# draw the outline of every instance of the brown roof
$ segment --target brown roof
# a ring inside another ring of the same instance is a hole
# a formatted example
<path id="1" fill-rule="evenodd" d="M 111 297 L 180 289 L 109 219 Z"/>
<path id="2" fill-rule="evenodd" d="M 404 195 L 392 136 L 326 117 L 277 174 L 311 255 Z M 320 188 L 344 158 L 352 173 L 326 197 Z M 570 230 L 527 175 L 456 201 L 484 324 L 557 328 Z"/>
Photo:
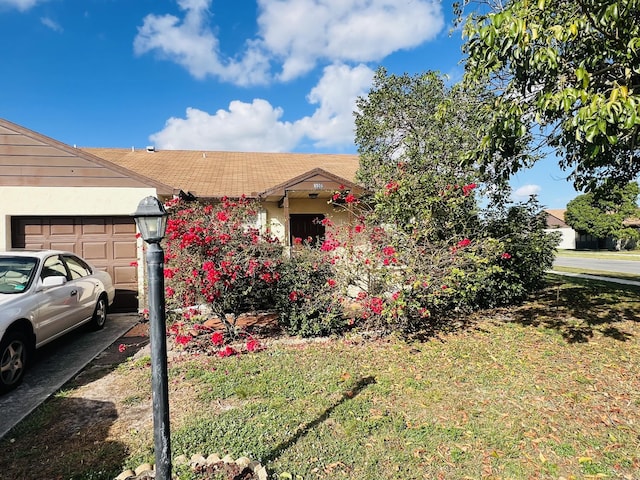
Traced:
<path id="1" fill-rule="evenodd" d="M 359 164 L 358 155 L 333 154 L 267 153 L 197 151 L 171 150 L 142 150 L 99 148 L 83 148 L 84 151 L 132 171 L 199 197 L 238 197 L 242 195 L 252 196 L 264 192 L 313 170 L 319 168 L 353 183 Z"/>
<path id="2" fill-rule="evenodd" d="M 546 209 L 545 212 L 548 216 L 547 217 L 547 228 L 564 228 L 568 227 L 565 221 L 564 214 L 565 216 L 566 209 Z"/>

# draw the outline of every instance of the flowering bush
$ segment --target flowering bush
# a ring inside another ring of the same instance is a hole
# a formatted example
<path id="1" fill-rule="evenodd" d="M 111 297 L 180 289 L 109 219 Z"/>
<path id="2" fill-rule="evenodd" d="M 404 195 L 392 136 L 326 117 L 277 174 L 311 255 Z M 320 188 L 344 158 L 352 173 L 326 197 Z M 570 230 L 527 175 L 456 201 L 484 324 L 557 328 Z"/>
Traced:
<path id="1" fill-rule="evenodd" d="M 320 246 L 315 246 L 308 242 L 298 242 L 298 246 L 292 253 L 291 257 L 283 264 L 281 279 L 277 287 L 277 298 L 276 303 L 280 323 L 289 333 L 307 336 L 317 336 L 343 332 L 347 325 L 342 307 L 343 295 L 335 278 L 335 267 L 330 258 L 335 245 L 330 234 Z"/>
<path id="2" fill-rule="evenodd" d="M 546 234 L 536 205 L 514 207 L 480 219 L 475 211 L 474 182 L 444 186 L 434 191 L 433 198 L 422 199 L 423 215 L 414 215 L 406 222 L 391 215 L 402 204 L 395 196 L 407 195 L 402 182 L 392 181 L 370 199 L 343 207 L 355 208 L 352 213 L 357 223 L 341 226 L 327 225 L 326 237 L 319 247 L 297 248 L 279 286 L 279 311 L 288 331 L 305 335 L 336 333 L 352 326 L 384 332 L 397 331 L 407 333 L 440 327 L 451 319 L 480 308 L 511 304 L 523 299 L 526 294 L 540 285 L 546 268 L 550 267 L 557 239 Z"/>
<path id="3" fill-rule="evenodd" d="M 268 232 L 263 232 L 253 226 L 258 206 L 247 199 L 232 200 L 226 198 L 216 205 L 205 205 L 194 202 L 188 203 L 178 200 L 170 202 L 167 206 L 170 216 L 167 223 L 167 233 L 165 241 L 165 273 L 167 308 L 179 312 L 187 320 L 199 311 L 196 307 L 205 306 L 224 323 L 229 336 L 235 335 L 235 319 L 237 314 L 269 307 L 273 305 L 273 294 L 279 279 L 282 260 L 282 248 L 278 240 Z"/>

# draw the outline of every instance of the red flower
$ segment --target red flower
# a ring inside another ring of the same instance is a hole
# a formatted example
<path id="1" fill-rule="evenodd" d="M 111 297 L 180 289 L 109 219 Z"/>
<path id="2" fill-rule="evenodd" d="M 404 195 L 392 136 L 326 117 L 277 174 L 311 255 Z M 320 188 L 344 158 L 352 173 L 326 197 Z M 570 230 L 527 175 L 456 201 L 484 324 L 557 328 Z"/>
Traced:
<path id="1" fill-rule="evenodd" d="M 172 297 L 175 293 L 174 289 L 172 287 L 168 286 L 167 286 L 165 290 L 166 292 L 166 296 L 168 297 Z"/>
<path id="2" fill-rule="evenodd" d="M 289 295 L 288 297 L 290 301 L 294 302 L 295 301 L 298 299 L 298 292 L 296 291 L 292 291 Z"/>
<path id="3" fill-rule="evenodd" d="M 221 222 L 226 222 L 229 218 L 228 214 L 227 213 L 223 211 L 219 211 L 218 213 L 217 211 L 217 219 Z"/>
<path id="4" fill-rule="evenodd" d="M 176 340 L 175 338 L 176 343 L 180 344 L 181 345 L 185 345 L 189 343 L 191 339 L 192 338 L 188 335 L 176 335 Z"/>
<path id="5" fill-rule="evenodd" d="M 390 195 L 391 193 L 395 193 L 398 189 L 399 188 L 399 184 L 395 181 L 391 181 L 386 184 L 385 189 L 386 187 L 385 195 Z"/>
<path id="6" fill-rule="evenodd" d="M 224 342 L 224 337 L 223 333 L 219 332 L 214 332 L 211 336 L 211 341 L 214 345 L 219 346 L 223 344 Z"/>
<path id="7" fill-rule="evenodd" d="M 458 242 L 457 247 L 462 248 L 466 247 L 471 244 L 471 241 L 467 238 L 464 239 Z"/>
<path id="8" fill-rule="evenodd" d="M 164 277 L 170 279 L 174 277 L 175 272 L 176 271 L 168 268 L 165 268 L 164 271 Z"/>
<path id="9" fill-rule="evenodd" d="M 448 286 L 447 285 L 443 285 L 442 284 L 441 289 L 444 290 L 448 289 Z"/>
<path id="10" fill-rule="evenodd" d="M 383 309 L 383 302 L 381 298 L 379 297 L 372 297 L 369 303 L 369 307 L 372 312 L 377 314 L 381 314 Z"/>
<path id="11" fill-rule="evenodd" d="M 121 353 L 125 351 L 127 347 L 125 346 L 127 345 L 121 344 L 120 344 L 118 348 L 119 352 Z"/>
<path id="12" fill-rule="evenodd" d="M 340 246 L 339 242 L 333 239 L 325 239 L 321 246 L 321 250 L 326 252 L 334 250 Z"/>
<path id="13" fill-rule="evenodd" d="M 247 351 L 252 352 L 254 352 L 260 349 L 261 347 L 260 343 L 256 340 L 252 338 L 247 341 L 246 346 Z"/>
<path id="14" fill-rule="evenodd" d="M 236 354 L 237 352 L 233 348 L 228 345 L 225 348 L 218 351 L 217 355 L 222 358 L 231 356 Z"/>
<path id="15" fill-rule="evenodd" d="M 463 193 L 464 196 L 468 196 L 471 192 L 471 191 L 477 187 L 478 186 L 474 183 L 471 183 L 462 187 Z"/>
<path id="16" fill-rule="evenodd" d="M 395 254 L 395 248 L 391 246 L 388 246 L 383 248 L 383 254 L 387 256 L 390 256 Z"/>
<path id="17" fill-rule="evenodd" d="M 337 283 L 336 280 L 332 279 L 328 279 L 327 282 L 330 287 L 335 287 Z"/>
<path id="18" fill-rule="evenodd" d="M 351 193 L 349 193 L 345 198 L 345 202 L 348 203 L 353 203 L 356 201 L 356 197 Z"/>
<path id="19" fill-rule="evenodd" d="M 362 225 L 356 225 L 355 227 L 355 231 L 356 233 L 360 233 L 364 230 L 364 226 Z"/>
<path id="20" fill-rule="evenodd" d="M 512 258 L 511 254 L 507 252 L 506 252 L 501 255 L 501 258 L 507 260 Z"/>
<path id="21" fill-rule="evenodd" d="M 141 238 L 141 233 L 136 233 L 135 236 L 136 239 Z"/>

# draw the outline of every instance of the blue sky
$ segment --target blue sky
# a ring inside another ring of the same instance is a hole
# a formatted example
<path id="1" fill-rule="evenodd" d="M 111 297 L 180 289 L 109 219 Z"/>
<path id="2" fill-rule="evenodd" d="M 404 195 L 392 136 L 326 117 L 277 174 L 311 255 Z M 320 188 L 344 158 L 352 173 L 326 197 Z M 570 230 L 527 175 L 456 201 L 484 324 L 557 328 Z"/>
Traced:
<path id="1" fill-rule="evenodd" d="M 438 70 L 457 82 L 462 76 L 459 32 L 450 36 L 452 3 L 427 0 L 0 0 L 0 39 L 2 43 L 0 85 L 0 117 L 72 145 L 88 147 L 137 148 L 153 145 L 161 149 L 186 149 L 354 153 L 352 113 L 356 97 L 368 92 L 374 70 L 380 65 L 397 74 Z M 522 199 L 535 192 L 546 208 L 562 208 L 577 195 L 552 156 L 513 178 L 514 199 Z"/>

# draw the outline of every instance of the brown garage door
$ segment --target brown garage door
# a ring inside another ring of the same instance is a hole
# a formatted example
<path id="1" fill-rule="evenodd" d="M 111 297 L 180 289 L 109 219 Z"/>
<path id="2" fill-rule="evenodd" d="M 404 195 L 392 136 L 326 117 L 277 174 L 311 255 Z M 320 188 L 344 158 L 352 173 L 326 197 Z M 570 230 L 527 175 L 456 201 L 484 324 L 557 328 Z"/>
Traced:
<path id="1" fill-rule="evenodd" d="M 131 263 L 136 261 L 135 221 L 130 217 L 106 216 L 108 217 L 12 217 L 12 248 L 41 249 L 55 249 L 73 252 L 81 256 L 98 268 L 109 272 L 116 288 L 116 297 L 112 311 L 134 311 L 138 308 L 137 291 L 137 268 Z"/>

